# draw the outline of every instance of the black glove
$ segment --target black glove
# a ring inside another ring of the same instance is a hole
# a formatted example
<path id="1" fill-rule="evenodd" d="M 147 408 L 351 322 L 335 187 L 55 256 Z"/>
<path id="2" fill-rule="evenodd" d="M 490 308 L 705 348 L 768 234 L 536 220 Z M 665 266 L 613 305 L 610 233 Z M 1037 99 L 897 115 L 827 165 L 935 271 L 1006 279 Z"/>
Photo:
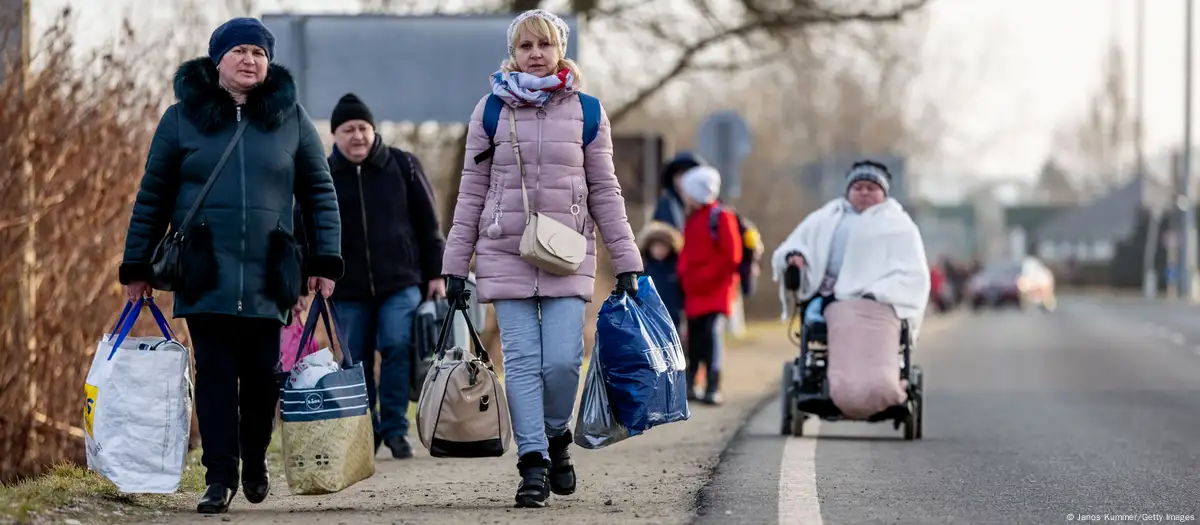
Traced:
<path id="1" fill-rule="evenodd" d="M 451 307 L 463 310 L 467 310 L 466 278 L 460 276 L 446 275 L 446 297 Z"/>
<path id="2" fill-rule="evenodd" d="M 800 291 L 802 280 L 801 270 L 798 266 L 790 265 L 785 269 L 784 276 L 785 289 L 792 292 Z"/>
<path id="3" fill-rule="evenodd" d="M 617 295 L 623 292 L 632 297 L 636 296 L 638 292 L 638 284 L 637 286 L 638 274 L 635 272 L 627 272 L 618 275 L 617 280 L 616 287 L 613 294 Z"/>

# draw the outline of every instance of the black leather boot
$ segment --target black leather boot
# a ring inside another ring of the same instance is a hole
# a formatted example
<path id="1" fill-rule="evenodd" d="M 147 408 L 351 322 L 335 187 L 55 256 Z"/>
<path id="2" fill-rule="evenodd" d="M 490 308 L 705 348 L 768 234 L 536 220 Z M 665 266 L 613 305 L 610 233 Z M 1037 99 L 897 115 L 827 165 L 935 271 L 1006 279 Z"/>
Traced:
<path id="1" fill-rule="evenodd" d="M 515 498 L 517 508 L 540 508 L 545 506 L 549 493 L 548 471 L 551 463 L 538 452 L 532 452 L 519 457 L 518 468 L 522 479 Z"/>
<path id="2" fill-rule="evenodd" d="M 551 489 L 554 494 L 561 495 L 569 495 L 574 493 L 576 485 L 576 475 L 568 448 L 574 440 L 571 431 L 567 430 L 564 435 L 548 438 L 549 448 L 550 467 L 548 475 Z"/>
<path id="3" fill-rule="evenodd" d="M 269 493 L 270 483 L 266 460 L 261 461 L 247 462 L 244 461 L 242 467 L 242 489 L 245 497 L 251 504 L 258 504 L 265 500 Z"/>
<path id="4" fill-rule="evenodd" d="M 218 514 L 226 512 L 236 492 L 236 488 L 231 488 L 218 483 L 208 485 L 197 506 L 197 513 L 204 514 Z"/>

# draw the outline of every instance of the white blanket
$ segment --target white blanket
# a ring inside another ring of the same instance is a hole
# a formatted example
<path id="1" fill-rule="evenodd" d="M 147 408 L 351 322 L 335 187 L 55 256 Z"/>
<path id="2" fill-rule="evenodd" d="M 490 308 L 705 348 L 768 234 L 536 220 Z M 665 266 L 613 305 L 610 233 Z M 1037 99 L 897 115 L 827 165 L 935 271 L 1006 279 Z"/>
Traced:
<path id="1" fill-rule="evenodd" d="M 930 274 L 922 238 L 916 225 L 898 202 L 890 198 L 864 211 L 849 234 L 843 260 L 834 289 L 835 299 L 859 298 L 871 293 L 876 300 L 892 306 L 898 318 L 908 320 L 915 341 L 921 325 L 930 292 Z M 816 293 L 826 272 L 834 233 L 846 210 L 844 198 L 838 198 L 828 203 L 805 218 L 775 251 L 772 258 L 773 279 L 780 284 L 780 297 L 786 319 L 790 305 L 782 281 L 787 255 L 792 252 L 801 252 L 807 263 L 801 298 L 808 299 Z"/>

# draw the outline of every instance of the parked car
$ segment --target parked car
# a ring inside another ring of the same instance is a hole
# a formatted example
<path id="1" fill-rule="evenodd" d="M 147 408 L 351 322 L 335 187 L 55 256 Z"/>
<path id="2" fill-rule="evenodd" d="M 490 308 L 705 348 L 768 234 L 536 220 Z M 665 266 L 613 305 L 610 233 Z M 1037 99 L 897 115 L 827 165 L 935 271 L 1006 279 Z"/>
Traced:
<path id="1" fill-rule="evenodd" d="M 1027 257 L 1018 262 L 995 262 L 986 266 L 969 281 L 965 298 L 975 311 L 985 308 L 1001 308 L 1011 306 L 1024 308 L 1035 305 L 1047 310 L 1053 309 L 1056 303 L 1055 294 L 1055 281 L 1052 271 L 1034 257 Z"/>

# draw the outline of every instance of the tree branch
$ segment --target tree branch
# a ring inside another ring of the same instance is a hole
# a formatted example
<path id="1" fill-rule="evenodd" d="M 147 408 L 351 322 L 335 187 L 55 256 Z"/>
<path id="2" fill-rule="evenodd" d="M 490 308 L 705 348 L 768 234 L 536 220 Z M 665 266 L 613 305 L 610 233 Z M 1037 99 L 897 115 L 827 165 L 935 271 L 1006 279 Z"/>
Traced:
<path id="1" fill-rule="evenodd" d="M 840 13 L 831 11 L 819 12 L 805 11 L 773 14 L 766 17 L 754 19 L 718 32 L 683 47 L 682 52 L 674 65 L 638 91 L 632 98 L 609 113 L 610 120 L 614 125 L 664 88 L 669 82 L 693 67 L 693 61 L 697 55 L 713 46 L 732 38 L 747 36 L 757 31 L 776 31 L 822 25 L 837 25 L 851 22 L 882 23 L 899 21 L 906 15 L 922 8 L 927 4 L 929 0 L 910 0 L 889 12 L 879 13 L 864 11 L 853 13 Z"/>
<path id="2" fill-rule="evenodd" d="M 542 0 L 510 0 L 509 7 L 510 5 L 510 11 L 514 13 L 520 13 L 525 11 L 539 8 Z"/>

